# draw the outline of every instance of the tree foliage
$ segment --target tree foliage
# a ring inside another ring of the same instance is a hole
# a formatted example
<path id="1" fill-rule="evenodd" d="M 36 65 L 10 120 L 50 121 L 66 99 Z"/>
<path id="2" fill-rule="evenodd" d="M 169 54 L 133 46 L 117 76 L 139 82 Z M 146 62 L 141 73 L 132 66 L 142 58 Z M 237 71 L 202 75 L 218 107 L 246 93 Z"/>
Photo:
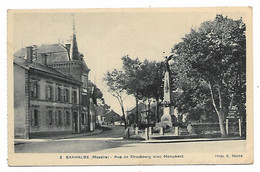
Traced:
<path id="1" fill-rule="evenodd" d="M 138 123 L 138 101 L 140 100 L 144 101 L 147 100 L 148 102 L 148 111 L 147 116 L 148 122 L 150 118 L 151 119 L 149 110 L 151 101 L 152 98 L 157 100 L 158 101 L 163 98 L 163 80 L 164 66 L 164 62 L 162 62 L 150 61 L 146 59 L 142 62 L 138 58 L 134 59 L 132 59 L 128 56 L 124 56 L 123 58 L 122 56 L 123 66 L 123 70 L 125 74 L 125 85 L 124 87 L 128 94 L 132 94 L 136 99 L 136 123 Z"/>
<path id="2" fill-rule="evenodd" d="M 106 83 L 107 84 L 109 93 L 117 99 L 120 105 L 121 109 L 124 119 L 127 119 L 125 118 L 124 101 L 125 97 L 126 99 L 125 90 L 125 74 L 120 70 L 115 69 L 111 72 L 107 72 L 104 78 L 103 79 Z M 125 129 L 126 127 L 126 120 L 125 122 Z"/>
<path id="3" fill-rule="evenodd" d="M 243 112 L 245 102 L 246 60 L 246 52 L 245 25 L 242 21 L 242 19 L 238 20 L 230 19 L 221 15 L 217 15 L 213 21 L 208 21 L 201 24 L 199 28 L 195 29 L 191 29 L 191 32 L 185 36 L 181 42 L 174 47 L 172 51 L 175 55 L 175 64 L 171 67 L 177 70 L 178 86 L 180 88 L 184 91 L 182 98 L 178 102 L 181 110 L 188 112 L 191 112 L 193 107 L 196 110 L 205 110 L 209 113 L 214 110 L 218 117 L 222 136 L 225 136 L 224 120 L 228 110 L 228 107 L 234 94 L 240 99 L 235 102 L 240 104 L 240 112 Z"/>

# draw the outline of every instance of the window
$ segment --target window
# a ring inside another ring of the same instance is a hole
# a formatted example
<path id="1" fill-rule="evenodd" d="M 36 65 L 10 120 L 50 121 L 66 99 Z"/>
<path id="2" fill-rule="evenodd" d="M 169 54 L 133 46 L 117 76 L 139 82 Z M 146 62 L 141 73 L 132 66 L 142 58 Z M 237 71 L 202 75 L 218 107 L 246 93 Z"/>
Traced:
<path id="1" fill-rule="evenodd" d="M 30 84 L 30 97 L 34 99 L 38 98 L 37 97 L 38 88 L 38 84 L 35 82 L 34 82 Z"/>
<path id="2" fill-rule="evenodd" d="M 88 80 L 88 76 L 84 74 L 83 76 L 82 74 L 82 77 L 83 87 L 87 88 Z"/>
<path id="3" fill-rule="evenodd" d="M 39 113 L 38 109 L 34 109 L 32 113 L 32 119 L 31 117 L 32 126 L 39 126 Z"/>
<path id="4" fill-rule="evenodd" d="M 70 125 L 70 114 L 67 110 L 65 113 L 65 125 Z"/>
<path id="5" fill-rule="evenodd" d="M 60 111 L 58 111 L 58 125 L 62 125 L 62 112 Z"/>
<path id="6" fill-rule="evenodd" d="M 77 103 L 77 91 L 73 91 L 72 93 L 72 97 L 71 100 L 72 98 L 72 103 Z"/>
<path id="7" fill-rule="evenodd" d="M 85 115 L 86 114 L 82 113 L 82 124 L 85 124 Z"/>
<path id="8" fill-rule="evenodd" d="M 53 112 L 54 111 L 50 110 L 48 112 L 48 119 L 49 119 L 48 123 L 49 125 L 53 125 Z"/>
<path id="9" fill-rule="evenodd" d="M 46 85 L 46 100 L 52 100 L 53 99 L 53 95 L 52 86 L 48 85 Z"/>
<path id="10" fill-rule="evenodd" d="M 75 91 L 73 91 L 73 95 L 74 99 L 73 103 L 77 103 L 77 92 Z"/>
<path id="11" fill-rule="evenodd" d="M 65 102 L 69 102 L 69 90 L 68 89 L 64 89 L 64 100 Z"/>
<path id="12" fill-rule="evenodd" d="M 87 95 L 82 95 L 82 104 L 83 106 L 87 106 Z"/>
<path id="13" fill-rule="evenodd" d="M 61 101 L 61 96 L 62 96 L 61 92 L 61 88 L 59 86 L 57 89 L 57 101 Z"/>
<path id="14" fill-rule="evenodd" d="M 84 125 L 88 124 L 88 120 L 87 115 L 86 113 L 82 113 L 82 125 Z"/>

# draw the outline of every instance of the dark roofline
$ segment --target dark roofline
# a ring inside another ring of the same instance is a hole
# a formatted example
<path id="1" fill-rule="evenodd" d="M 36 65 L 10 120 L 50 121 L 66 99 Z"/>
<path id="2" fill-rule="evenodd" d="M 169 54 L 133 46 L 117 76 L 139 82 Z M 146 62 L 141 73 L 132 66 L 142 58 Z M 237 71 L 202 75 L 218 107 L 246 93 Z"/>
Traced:
<path id="1" fill-rule="evenodd" d="M 136 110 L 136 106 L 134 106 L 131 110 L 127 110 L 126 112 L 130 112 Z M 139 103 L 138 104 L 138 109 L 140 105 L 144 105 L 147 106 L 145 103 L 141 102 Z"/>
<path id="2" fill-rule="evenodd" d="M 85 72 L 89 72 L 90 70 L 86 64 L 84 60 L 70 60 L 68 61 L 58 61 L 52 62 L 47 64 L 47 66 L 50 66 L 59 64 L 63 64 L 76 63 L 80 65 L 83 65 L 83 68 Z"/>
<path id="3" fill-rule="evenodd" d="M 60 75 L 50 72 L 39 69 L 33 66 L 30 65 L 32 64 L 26 63 L 30 66 L 26 66 L 15 61 L 12 62 L 16 64 L 17 64 L 17 65 L 22 67 L 27 70 L 33 69 L 32 70 L 38 71 L 45 75 L 53 75 L 55 77 L 68 82 L 74 83 L 78 85 L 82 85 L 83 83 L 73 78 L 63 74 L 56 70 L 47 66 L 45 66 L 39 63 L 37 63 L 35 64 L 40 65 L 50 69 L 50 70 L 54 70 L 56 72 L 60 74 Z"/>
<path id="4" fill-rule="evenodd" d="M 61 80 L 67 81 L 68 82 L 73 83 L 77 85 L 80 85 L 80 87 L 83 83 L 77 80 L 76 80 L 73 78 L 67 76 L 63 76 L 57 75 L 53 73 L 44 71 L 36 68 L 30 67 L 32 70 L 38 71 L 42 73 L 44 75 L 54 75 L 51 77 L 57 78 Z"/>

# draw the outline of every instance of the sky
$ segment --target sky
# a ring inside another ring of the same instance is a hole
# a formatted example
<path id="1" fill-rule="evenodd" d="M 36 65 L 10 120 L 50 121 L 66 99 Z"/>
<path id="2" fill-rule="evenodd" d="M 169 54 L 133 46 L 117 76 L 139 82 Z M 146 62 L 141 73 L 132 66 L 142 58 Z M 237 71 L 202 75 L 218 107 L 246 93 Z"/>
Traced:
<path id="1" fill-rule="evenodd" d="M 89 79 L 97 85 L 103 93 L 105 101 L 115 111 L 121 115 L 121 110 L 116 98 L 115 98 L 107 91 L 108 89 L 102 79 L 107 71 L 111 71 L 115 68 L 120 69 L 122 66 L 121 56 L 128 55 L 132 58 L 138 57 L 142 62 L 144 59 L 161 61 L 164 60 L 163 53 L 170 54 L 171 48 L 176 44 L 180 42 L 182 37 L 189 33 L 190 29 L 198 27 L 203 21 L 213 20 L 217 13 L 235 19 L 244 18 L 246 17 L 242 11 L 235 11 L 225 8 L 218 9 L 216 8 L 206 8 L 200 9 L 196 8 L 180 9 L 166 9 L 132 9 L 102 10 L 94 9 L 90 10 L 46 11 L 16 12 L 13 16 L 13 29 L 12 27 L 14 52 L 25 46 L 58 43 L 67 43 L 71 41 L 73 29 L 73 12 L 75 19 L 75 25 L 79 51 L 84 54 L 84 59 L 90 70 Z M 133 96 L 128 96 L 125 100 L 125 109 L 129 110 L 135 106 L 135 102 Z"/>

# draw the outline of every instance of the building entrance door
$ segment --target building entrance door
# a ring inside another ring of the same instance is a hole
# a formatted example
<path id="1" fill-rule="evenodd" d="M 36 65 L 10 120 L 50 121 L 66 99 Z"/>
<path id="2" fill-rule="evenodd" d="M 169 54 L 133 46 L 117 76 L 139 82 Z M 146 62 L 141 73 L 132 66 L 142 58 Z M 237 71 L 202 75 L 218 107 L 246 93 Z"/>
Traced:
<path id="1" fill-rule="evenodd" d="M 77 112 L 73 112 L 73 123 L 74 131 L 77 132 L 78 132 L 78 117 Z"/>

